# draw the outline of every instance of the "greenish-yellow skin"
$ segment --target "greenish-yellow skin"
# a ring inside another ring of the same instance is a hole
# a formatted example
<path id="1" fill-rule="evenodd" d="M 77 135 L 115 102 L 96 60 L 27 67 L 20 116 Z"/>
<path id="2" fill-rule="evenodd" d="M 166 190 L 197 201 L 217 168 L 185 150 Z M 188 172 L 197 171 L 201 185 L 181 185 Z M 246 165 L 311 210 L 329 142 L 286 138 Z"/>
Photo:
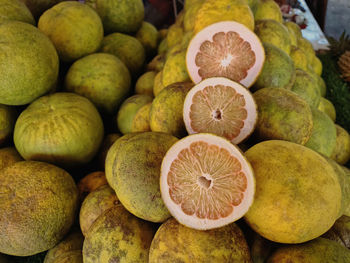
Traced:
<path id="1" fill-rule="evenodd" d="M 350 251 L 346 248 L 334 241 L 320 237 L 316 239 L 311 241 L 304 244 L 287 246 L 280 248 L 278 248 L 268 260 L 267 263 L 311 263 L 345 263 L 350 262 Z"/>
<path id="2" fill-rule="evenodd" d="M 61 60 L 67 62 L 72 62 L 82 57 L 95 52 L 99 49 L 103 38 L 104 31 L 101 19 L 97 13 L 89 6 L 79 2 L 73 1 L 64 1 L 45 11 L 40 17 L 38 23 L 38 27 L 43 33 L 49 37 L 56 48 Z"/>
<path id="3" fill-rule="evenodd" d="M 103 141 L 98 154 L 99 164 L 101 169 L 104 170 L 105 162 L 107 154 L 109 149 L 117 139 L 121 137 L 121 135 L 117 133 L 112 133 L 106 135 Z"/>
<path id="4" fill-rule="evenodd" d="M 66 167 L 79 165 L 87 163 L 94 157 L 98 150 L 103 139 L 104 129 L 102 120 L 95 106 L 86 98 L 74 93 L 67 93 L 63 92 L 44 96 L 38 99 L 31 104 L 21 113 L 16 122 L 14 132 L 14 141 L 16 148 L 23 158 L 27 160 L 34 160 L 43 161 Z"/>
<path id="5" fill-rule="evenodd" d="M 16 119 L 16 111 L 14 107 L 9 106 L 1 104 L 0 105 L 0 146 L 4 144 L 10 137 L 13 132 L 14 127 Z"/>
<path id="6" fill-rule="evenodd" d="M 325 233 L 322 237 L 332 240 L 333 240 L 345 247 L 349 249 L 350 247 L 350 217 L 345 215 L 337 219 L 337 220 L 330 230 Z"/>
<path id="7" fill-rule="evenodd" d="M 51 248 L 57 244 L 66 234 L 74 222 L 78 203 L 78 190 L 72 177 L 64 170 L 56 166 L 42 162 L 28 161 L 22 161 L 0 170 L 0 183 L 1 195 L 0 210 L 2 211 L 0 215 L 0 252 L 11 255 L 20 256 L 26 256 L 33 255 Z"/>
<path id="8" fill-rule="evenodd" d="M 199 0 L 197 1 L 187 9 L 186 8 L 184 16 L 183 27 L 185 32 L 193 31 L 196 17 L 197 14 L 202 5 L 205 1 L 206 0 Z"/>
<path id="9" fill-rule="evenodd" d="M 312 45 L 310 41 L 302 37 L 297 39 L 297 44 L 300 49 L 302 49 L 307 57 L 308 62 L 308 66 L 312 62 L 315 56 L 315 50 L 314 50 Z"/>
<path id="10" fill-rule="evenodd" d="M 91 192 L 84 200 L 80 209 L 79 220 L 81 230 L 84 236 L 86 236 L 91 226 L 96 220 L 99 216 L 112 207 L 120 204 L 120 203 L 116 195 L 114 190 L 108 185 L 104 185 Z"/>
<path id="11" fill-rule="evenodd" d="M 135 85 L 135 93 L 138 94 L 145 94 L 153 97 L 153 92 L 154 80 L 157 73 L 156 71 L 147 71 L 138 78 Z"/>
<path id="12" fill-rule="evenodd" d="M 320 102 L 318 106 L 318 110 L 319 110 L 325 113 L 331 118 L 334 123 L 336 119 L 336 111 L 334 106 L 331 101 L 323 97 L 321 97 Z"/>
<path id="13" fill-rule="evenodd" d="M 324 97 L 325 97 L 325 96 L 327 92 L 327 88 L 325 82 L 322 77 L 318 75 L 312 71 L 309 70 L 307 71 L 309 75 L 313 78 L 314 78 L 318 85 L 320 92 L 321 96 Z"/>
<path id="14" fill-rule="evenodd" d="M 290 56 L 294 63 L 294 65 L 296 69 L 300 69 L 304 71 L 308 71 L 308 65 L 307 58 L 305 54 L 301 49 L 296 46 L 294 46 L 292 45 L 291 49 Z"/>
<path id="15" fill-rule="evenodd" d="M 306 72 L 300 69 L 296 69 L 296 75 L 295 80 L 291 89 L 291 90 L 307 102 L 310 106 L 310 107 L 314 107 L 317 108 L 320 102 L 321 98 L 320 91 L 316 81 Z"/>
<path id="16" fill-rule="evenodd" d="M 143 94 L 137 94 L 130 97 L 124 101 L 120 107 L 116 118 L 119 131 L 123 134 L 126 134 L 131 132 L 133 121 L 136 114 L 141 107 L 153 101 L 153 97 Z"/>
<path id="17" fill-rule="evenodd" d="M 294 22 L 290 21 L 286 21 L 282 23 L 289 29 L 287 30 L 294 32 L 295 37 L 296 35 L 296 40 L 303 37 L 302 36 L 301 30 L 299 26 L 299 25 Z"/>
<path id="18" fill-rule="evenodd" d="M 206 27 L 217 22 L 232 20 L 242 24 L 254 32 L 254 16 L 252 11 L 249 6 L 245 0 L 219 0 L 221 1 L 213 0 L 206 0 L 198 11 L 195 19 L 194 28 L 194 32 L 197 33 Z"/>
<path id="19" fill-rule="evenodd" d="M 282 24 L 287 28 L 289 35 L 291 43 L 291 45 L 297 47 L 297 37 L 294 31 L 288 27 L 287 27 L 285 23 Z"/>
<path id="20" fill-rule="evenodd" d="M 121 204 L 108 210 L 99 217 L 91 227 L 85 239 L 83 246 L 83 257 L 84 263 L 108 262 L 133 263 L 148 262 L 149 249 L 155 232 L 151 223 L 139 219 L 128 212 Z"/>
<path id="21" fill-rule="evenodd" d="M 162 71 L 159 71 L 156 75 L 154 81 L 153 91 L 153 95 L 156 96 L 160 93 L 161 90 L 165 88 L 165 87 L 162 83 Z"/>
<path id="22" fill-rule="evenodd" d="M 149 263 L 161 263 L 176 262 L 180 263 L 195 262 L 208 263 L 217 262 L 224 263 L 235 262 L 252 263 L 248 246 L 241 229 L 234 223 L 228 225 L 220 228 L 204 231 L 197 230 L 186 227 L 177 222 L 174 218 L 170 218 L 160 226 L 151 244 L 149 259 Z"/>
<path id="23" fill-rule="evenodd" d="M 337 136 L 335 124 L 328 115 L 319 110 L 315 108 L 311 108 L 313 117 L 313 126 L 311 135 L 309 139 L 305 144 L 305 146 L 328 157 L 330 157 L 336 146 L 336 140 Z"/>
<path id="24" fill-rule="evenodd" d="M 65 88 L 67 91 L 76 93 L 87 98 L 103 113 L 112 114 L 116 113 L 120 105 L 129 93 L 131 89 L 131 76 L 128 69 L 120 59 L 111 54 L 101 53 L 94 53 L 75 61 L 68 71 L 65 78 Z"/>
<path id="25" fill-rule="evenodd" d="M 1 74 L 0 85 L 0 103 L 8 105 L 22 105 L 30 103 L 37 98 L 48 92 L 56 86 L 59 64 L 58 56 L 54 46 L 47 36 L 44 35 L 40 30 L 29 24 L 16 21 L 8 21 L 0 24 L 0 31 L 1 39 L 0 48 L 3 52 L 0 53 L 0 70 Z"/>
<path id="26" fill-rule="evenodd" d="M 136 113 L 133 119 L 131 128 L 131 132 L 140 132 L 151 131 L 150 124 L 150 113 L 152 102 L 149 103 L 141 107 Z"/>
<path id="27" fill-rule="evenodd" d="M 330 157 L 338 163 L 342 165 L 345 165 L 350 159 L 350 136 L 348 132 L 338 124 L 335 124 L 336 130 L 336 145 Z"/>
<path id="28" fill-rule="evenodd" d="M 163 67 L 165 62 L 165 53 L 161 54 L 156 55 L 147 65 L 146 68 L 147 71 L 155 71 L 157 73 L 162 70 Z"/>
<path id="29" fill-rule="evenodd" d="M 184 33 L 183 30 L 184 29 L 180 26 L 175 24 L 172 24 L 168 29 L 167 35 L 166 38 L 167 46 L 168 48 L 172 47 L 181 42 L 182 37 Z"/>
<path id="30" fill-rule="evenodd" d="M 104 0 L 94 0 L 94 6 L 96 10 L 100 16 L 103 22 L 103 27 L 107 34 L 116 32 L 127 33 L 134 33 L 138 31 L 142 24 L 144 17 L 144 6 L 142 0 L 120 0 L 116 1 Z"/>
<path id="31" fill-rule="evenodd" d="M 54 247 L 52 248 L 47 252 L 43 263 L 51 263 L 64 262 L 65 258 L 70 258 L 71 253 L 75 254 L 76 252 L 74 251 L 80 251 L 80 256 L 82 253 L 82 249 L 83 245 L 84 237 L 80 231 L 81 230 L 74 230 L 68 235 L 59 243 Z M 76 261 L 72 261 L 72 263 L 74 262 Z"/>
<path id="32" fill-rule="evenodd" d="M 263 43 L 269 43 L 277 47 L 285 52 L 289 55 L 291 50 L 291 41 L 288 30 L 282 23 L 275 21 L 277 20 L 267 19 L 259 19 L 261 20 L 256 20 L 255 25 L 255 33 Z"/>
<path id="33" fill-rule="evenodd" d="M 161 55 L 166 53 L 169 47 L 168 48 L 167 39 L 165 38 L 162 40 L 161 40 L 158 46 L 157 51 L 159 55 Z"/>
<path id="34" fill-rule="evenodd" d="M 174 83 L 179 82 L 189 81 L 191 79 L 190 78 L 187 71 L 186 62 L 186 49 L 180 50 L 182 51 L 172 53 L 166 60 L 164 67 L 162 71 L 162 85 L 165 87 Z"/>
<path id="35" fill-rule="evenodd" d="M 106 177 L 104 172 L 102 171 L 97 171 L 88 174 L 81 179 L 78 183 L 77 185 L 79 192 L 79 199 L 82 203 L 84 199 L 85 199 L 87 195 L 101 186 L 106 185 L 107 183 Z"/>
<path id="36" fill-rule="evenodd" d="M 255 90 L 263 88 L 281 88 L 290 89 L 294 82 L 295 76 L 295 69 L 293 61 L 287 53 L 271 44 L 267 43 L 264 43 L 265 55 L 265 61 L 261 72 L 257 79 L 253 87 Z"/>
<path id="37" fill-rule="evenodd" d="M 19 0 L 21 1 L 26 4 L 26 5 L 29 9 L 33 15 L 35 19 L 39 18 L 42 13 L 53 6 L 60 2 L 64 1 L 66 0 Z"/>
<path id="38" fill-rule="evenodd" d="M 164 88 L 155 98 L 152 103 L 150 111 L 150 127 L 152 131 L 165 132 L 173 135 L 176 137 L 181 138 L 187 134 L 185 126 L 183 119 L 183 106 L 186 95 L 188 92 L 194 85 L 192 82 L 177 82 L 179 83 L 174 83 Z"/>
<path id="39" fill-rule="evenodd" d="M 106 168 L 106 175 L 110 185 L 115 191 L 120 201 L 127 210 L 136 216 L 145 220 L 153 222 L 162 222 L 169 218 L 170 214 L 161 197 L 159 181 L 160 179 L 160 170 L 162 159 L 167 151 L 178 139 L 170 134 L 155 132 L 142 132 L 130 138 L 119 145 L 115 158 L 109 161 L 107 156 L 107 161 L 111 167 Z"/>
<path id="40" fill-rule="evenodd" d="M 1 148 L 0 151 L 0 170 L 12 165 L 17 162 L 22 161 L 23 161 L 23 159 L 14 147 L 8 147 L 4 148 Z"/>
<path id="41" fill-rule="evenodd" d="M 272 241 L 282 243 L 302 243 L 320 236 L 330 228 L 338 217 L 341 206 L 342 193 L 338 178 L 332 166 L 319 154 L 304 146 L 291 142 L 279 140 L 271 140 L 256 144 L 244 153 L 253 168 L 256 182 L 256 190 L 253 204 L 245 215 L 245 220 L 255 232 Z"/>
<path id="42" fill-rule="evenodd" d="M 152 57 L 156 52 L 158 47 L 159 39 L 160 41 L 159 33 L 156 27 L 152 24 L 148 22 L 144 21 L 143 21 L 140 28 L 136 33 L 136 38 L 140 41 L 143 46 L 148 57 Z"/>
<path id="43" fill-rule="evenodd" d="M 108 35 L 103 38 L 102 45 L 100 50 L 101 52 L 113 54 L 123 61 L 131 73 L 133 75 L 137 75 L 141 70 L 144 65 L 146 57 L 144 48 L 141 43 L 137 38 L 121 33 L 113 33 Z"/>
<path id="44" fill-rule="evenodd" d="M 6 21 L 10 20 L 14 20 L 23 22 L 35 25 L 36 23 L 33 16 L 31 12 L 28 8 L 22 1 L 18 0 L 0 0 L 0 24 Z"/>
<path id="45" fill-rule="evenodd" d="M 261 139 L 266 140 L 275 139 L 289 141 L 304 145 L 310 138 L 313 126 L 313 119 L 310 107 L 307 102 L 291 91 L 284 89 L 266 88 L 257 91 L 253 95 L 258 107 L 258 119 L 255 131 L 256 135 Z"/>
<path id="46" fill-rule="evenodd" d="M 259 0 L 257 4 L 255 12 L 254 11 L 254 16 L 255 20 L 266 19 L 271 19 L 276 21 L 282 23 L 283 21 L 282 13 L 278 4 L 273 0 Z"/>
<path id="47" fill-rule="evenodd" d="M 318 57 L 316 56 L 314 56 L 312 60 L 309 64 L 311 70 L 319 76 L 321 76 L 323 67 L 322 63 Z"/>

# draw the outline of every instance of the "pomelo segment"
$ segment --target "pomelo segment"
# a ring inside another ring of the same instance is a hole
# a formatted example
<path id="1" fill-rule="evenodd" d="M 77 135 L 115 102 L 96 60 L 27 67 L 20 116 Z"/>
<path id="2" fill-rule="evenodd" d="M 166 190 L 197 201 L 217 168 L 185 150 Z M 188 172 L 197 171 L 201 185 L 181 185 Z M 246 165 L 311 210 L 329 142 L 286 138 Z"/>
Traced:
<path id="1" fill-rule="evenodd" d="M 218 228 L 231 223 L 239 219 L 247 212 L 253 201 L 255 190 L 255 181 L 252 168 L 249 163 L 237 147 L 224 138 L 211 134 L 200 133 L 188 136 L 175 143 L 170 147 L 162 161 L 160 183 L 162 198 L 169 211 L 178 222 L 186 226 L 194 229 L 203 230 Z"/>
<path id="2" fill-rule="evenodd" d="M 185 99 L 183 111 L 183 117 L 186 128 L 189 134 L 205 132 L 213 133 L 226 138 L 236 144 L 240 143 L 250 135 L 253 131 L 257 122 L 257 110 L 255 101 L 251 93 L 243 86 L 229 79 L 220 77 L 216 77 L 203 80 L 190 90 Z"/>
<path id="3" fill-rule="evenodd" d="M 197 83 L 204 79 L 212 77 L 225 77 L 240 83 L 246 87 L 250 87 L 254 83 L 261 71 L 265 58 L 265 54 L 264 49 L 258 37 L 249 29 L 245 26 L 239 23 L 231 21 L 226 21 L 213 24 L 205 28 L 196 34 L 191 41 L 188 47 L 186 55 L 186 63 L 188 72 L 193 82 Z"/>

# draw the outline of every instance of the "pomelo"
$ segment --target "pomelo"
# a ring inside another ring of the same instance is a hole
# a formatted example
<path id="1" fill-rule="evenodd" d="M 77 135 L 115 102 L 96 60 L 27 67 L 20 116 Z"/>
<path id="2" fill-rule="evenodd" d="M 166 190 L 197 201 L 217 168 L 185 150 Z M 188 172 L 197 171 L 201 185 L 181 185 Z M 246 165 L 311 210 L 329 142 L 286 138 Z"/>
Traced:
<path id="1" fill-rule="evenodd" d="M 330 157 L 338 163 L 342 165 L 345 165 L 350 159 L 350 136 L 349 134 L 344 128 L 337 124 L 335 124 L 336 130 L 336 145 Z"/>
<path id="2" fill-rule="evenodd" d="M 17 162 L 22 161 L 23 161 L 23 159 L 14 147 L 8 147 L 4 148 L 1 148 L 0 151 L 0 170 L 12 165 Z"/>
<path id="3" fill-rule="evenodd" d="M 135 34 L 136 38 L 140 41 L 143 46 L 145 50 L 146 54 L 147 57 L 151 57 L 156 54 L 157 48 L 160 40 L 159 33 L 156 27 L 152 24 L 146 21 L 143 21 L 140 28 L 139 29 Z"/>
<path id="4" fill-rule="evenodd" d="M 145 94 L 153 97 L 153 92 L 154 80 L 157 73 L 156 71 L 147 71 L 138 78 L 135 85 L 135 93 L 138 94 Z"/>
<path id="5" fill-rule="evenodd" d="M 162 85 L 165 87 L 174 83 L 181 82 L 190 81 L 190 78 L 188 72 L 186 68 L 186 49 L 181 48 L 180 46 L 180 50 L 170 53 L 165 62 L 164 66 L 162 70 Z"/>
<path id="6" fill-rule="evenodd" d="M 320 102 L 318 106 L 318 110 L 319 110 L 325 113 L 331 118 L 334 123 L 336 119 L 336 111 L 334 106 L 332 102 L 327 99 L 323 97 L 321 97 Z"/>
<path id="7" fill-rule="evenodd" d="M 296 46 L 294 46 L 292 45 L 291 49 L 290 54 L 289 54 L 294 63 L 296 69 L 301 69 L 304 71 L 308 71 L 308 65 L 307 58 L 305 54 L 301 49 Z"/>
<path id="8" fill-rule="evenodd" d="M 283 22 L 282 11 L 281 13 L 280 6 L 273 0 L 259 0 L 256 6 L 256 9 L 254 13 L 254 18 L 255 20 L 266 19 L 271 19 L 281 23 Z"/>
<path id="9" fill-rule="evenodd" d="M 33 16 L 31 12 L 28 8 L 23 1 L 17 0 L 1 0 L 0 3 L 0 24 L 8 20 L 14 20 L 23 22 L 35 25 L 36 23 Z"/>
<path id="10" fill-rule="evenodd" d="M 95 190 L 101 186 L 105 185 L 107 184 L 107 180 L 104 172 L 102 171 L 95 171 L 97 172 L 92 172 L 86 175 L 81 179 L 79 181 L 77 185 L 79 193 L 79 198 L 81 202 L 82 202 L 89 193 Z"/>
<path id="11" fill-rule="evenodd" d="M 152 102 L 149 102 L 141 107 L 136 113 L 132 121 L 131 128 L 131 132 L 142 132 L 151 131 L 150 124 L 150 114 Z"/>
<path id="12" fill-rule="evenodd" d="M 159 71 L 156 75 L 154 81 L 153 89 L 153 93 L 154 97 L 158 95 L 162 89 L 166 88 L 165 87 L 162 83 L 162 71 Z"/>

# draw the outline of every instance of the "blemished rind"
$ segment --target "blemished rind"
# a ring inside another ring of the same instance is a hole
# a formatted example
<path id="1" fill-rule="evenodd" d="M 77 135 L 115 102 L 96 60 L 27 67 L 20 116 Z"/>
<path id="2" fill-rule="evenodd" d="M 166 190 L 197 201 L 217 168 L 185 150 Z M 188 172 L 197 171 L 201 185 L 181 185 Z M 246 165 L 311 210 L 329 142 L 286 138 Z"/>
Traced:
<path id="1" fill-rule="evenodd" d="M 78 183 L 77 185 L 79 193 L 79 198 L 81 202 L 82 202 L 89 193 L 95 190 L 99 187 L 107 184 L 107 182 L 105 174 L 103 171 L 97 171 L 88 174 L 81 179 Z"/>
<path id="2" fill-rule="evenodd" d="M 153 102 L 149 102 L 141 107 L 136 113 L 133 119 L 131 128 L 131 132 L 142 132 L 151 131 L 150 124 L 150 111 L 152 103 Z"/>
<path id="3" fill-rule="evenodd" d="M 154 80 L 157 73 L 156 71 L 147 71 L 138 78 L 135 85 L 135 93 L 138 94 L 145 94 L 153 97 L 153 92 Z"/>
<path id="4" fill-rule="evenodd" d="M 323 97 L 321 97 L 320 102 L 317 108 L 319 110 L 325 113 L 331 118 L 334 123 L 336 119 L 336 111 L 334 106 L 331 101 Z"/>
<path id="5" fill-rule="evenodd" d="M 287 30 L 293 31 L 295 35 L 297 40 L 302 37 L 301 29 L 300 29 L 299 25 L 294 22 L 290 21 L 286 21 L 282 23 L 289 29 Z"/>
<path id="6" fill-rule="evenodd" d="M 338 163 L 342 165 L 345 165 L 350 159 L 350 136 L 348 132 L 338 124 L 335 124 L 336 130 L 336 145 L 330 157 Z"/>
<path id="7" fill-rule="evenodd" d="M 257 108 L 256 103 L 251 92 L 247 89 L 238 83 L 225 78 L 219 77 L 214 78 L 209 78 L 202 81 L 196 85 L 190 90 L 186 96 L 184 103 L 183 110 L 183 118 L 186 128 L 187 132 L 190 134 L 202 132 L 205 133 L 216 133 L 208 129 L 208 127 L 203 127 L 199 130 L 194 130 L 191 124 L 192 124 L 191 116 L 190 115 L 192 106 L 194 106 L 193 98 L 196 93 L 203 91 L 207 87 L 214 86 L 218 85 L 224 87 L 231 87 L 236 93 L 245 98 L 241 99 L 244 100 L 244 107 L 247 112 L 247 118 L 243 120 L 244 124 L 240 131 L 238 135 L 231 140 L 233 144 L 239 144 L 251 135 L 256 125 L 257 121 Z M 225 122 L 225 114 L 231 114 L 225 112 L 226 105 L 222 105 L 222 108 L 218 109 L 222 112 L 222 121 Z M 218 121 L 217 126 L 224 125 L 222 126 L 227 126 L 230 124 L 228 122 L 220 124 Z M 218 93 L 222 96 L 225 97 L 224 91 Z M 216 134 L 220 136 L 226 137 L 225 134 Z M 207 118 L 212 120 L 212 116 L 205 116 Z M 211 110 L 217 110 L 216 108 Z M 207 103 L 210 104 L 210 101 Z"/>
<path id="8" fill-rule="evenodd" d="M 177 222 L 174 218 L 170 218 L 160 226 L 155 235 L 151 245 L 148 263 L 189 262 L 200 262 L 204 263 L 219 262 L 224 263 L 235 262 L 250 263 L 252 262 L 248 246 L 242 231 L 235 223 L 230 224 L 221 228 L 206 231 L 202 231 L 189 228 L 186 227 Z"/>
<path id="9" fill-rule="evenodd" d="M 165 88 L 163 84 L 162 83 L 162 71 L 159 71 L 156 75 L 154 80 L 153 93 L 154 97 L 158 95 L 159 94 L 161 90 Z"/>
<path id="10" fill-rule="evenodd" d="M 121 204 L 108 210 L 99 217 L 91 227 L 84 241 L 83 248 L 83 257 L 84 263 L 109 262 L 118 262 L 122 263 L 135 262 L 148 262 L 149 250 L 155 232 L 153 225 L 134 216 L 125 209 Z"/>
<path id="11" fill-rule="evenodd" d="M 46 35 L 50 38 L 56 49 L 61 60 L 67 62 L 71 62 L 84 56 L 96 52 L 100 47 L 104 32 L 102 22 L 98 14 L 90 7 L 80 2 L 72 1 L 65 1 L 55 5 L 51 8 L 45 11 L 40 17 L 38 23 L 38 28 Z"/>
<path id="12" fill-rule="evenodd" d="M 139 29 L 135 34 L 136 38 L 140 41 L 144 48 L 147 56 L 150 57 L 152 56 L 156 53 L 159 41 L 160 40 L 159 33 L 156 27 L 152 24 L 146 21 L 143 21 L 140 28 Z"/>
<path id="13" fill-rule="evenodd" d="M 243 79 L 239 81 L 242 85 L 248 88 L 254 84 L 262 70 L 264 64 L 265 58 L 265 52 L 262 44 L 258 37 L 249 29 L 243 25 L 233 21 L 222 21 L 208 26 L 200 31 L 193 37 L 188 46 L 186 54 L 186 64 L 188 73 L 193 82 L 196 83 L 200 82 L 203 78 L 198 74 L 199 68 L 195 63 L 196 55 L 199 53 L 201 45 L 206 41 L 213 41 L 212 37 L 217 33 L 222 32 L 226 33 L 229 32 L 234 32 L 238 33 L 239 37 L 248 42 L 252 51 L 255 53 L 255 61 L 253 66 L 247 70 L 247 76 Z M 222 77 L 220 76 L 211 76 L 214 77 Z"/>
<path id="14" fill-rule="evenodd" d="M 0 80 L 0 103 L 8 105 L 24 105 L 30 103 L 37 98 L 54 89 L 57 81 L 59 68 L 59 59 L 55 48 L 50 39 L 39 30 L 30 24 L 16 21 L 8 21 L 0 24 L 0 31 L 1 39 L 0 48 L 7 51 L 0 53 L 0 70 L 2 77 Z M 18 74 L 18 72 L 26 72 L 26 74 Z"/>
<path id="15" fill-rule="evenodd" d="M 170 215 L 161 197 L 159 182 L 161 162 L 166 152 L 178 139 L 169 134 L 158 132 L 141 132 L 143 133 L 128 134 L 117 140 L 108 153 L 106 161 L 106 176 L 110 185 L 115 191 L 122 205 L 130 212 L 136 216 L 145 220 L 153 222 L 164 222 Z"/>
<path id="16" fill-rule="evenodd" d="M 281 23 L 283 22 L 283 18 L 282 13 L 280 9 L 280 7 L 275 1 L 271 0 L 259 0 L 256 6 L 256 10 L 254 13 L 254 18 L 255 20 L 266 19 L 271 19 L 277 21 Z"/>
<path id="17" fill-rule="evenodd" d="M 1 214 L 0 215 L 0 252 L 11 255 L 22 256 L 26 256 L 33 255 L 51 248 L 57 244 L 65 235 L 73 224 L 78 206 L 78 193 L 77 188 L 73 179 L 67 172 L 56 166 L 42 162 L 30 161 L 22 161 L 5 168 L 0 171 L 0 187 L 2 194 L 0 205 Z"/>
<path id="18" fill-rule="evenodd" d="M 305 54 L 301 49 L 296 46 L 294 46 L 292 45 L 290 54 L 289 54 L 294 63 L 295 68 L 297 69 L 301 69 L 304 71 L 308 71 L 308 65 L 307 58 Z"/>
<path id="19" fill-rule="evenodd" d="M 182 49 L 177 52 L 175 52 L 168 56 L 166 60 L 163 68 L 162 71 L 161 81 L 163 86 L 166 87 L 174 83 L 181 82 L 189 81 L 190 79 L 186 67 L 186 49 Z"/>
<path id="20" fill-rule="evenodd" d="M 335 124 L 334 123 L 327 114 L 324 113 L 315 108 L 311 108 L 312 113 L 313 117 L 313 126 L 310 138 L 305 144 L 305 146 L 326 156 L 330 157 L 336 146 L 336 140 L 337 136 Z"/>
<path id="21" fill-rule="evenodd" d="M 15 107 L 8 106 L 6 105 L 0 104 L 0 146 L 4 145 L 10 138 L 13 132 L 14 127 L 17 115 Z"/>
<path id="22" fill-rule="evenodd" d="M 195 85 L 191 82 L 178 82 L 170 85 L 161 90 L 161 91 L 155 98 L 152 103 L 150 111 L 150 127 L 152 131 L 169 133 L 176 137 L 180 138 L 186 135 L 186 130 L 183 118 L 183 107 L 185 98 L 188 91 Z"/>
<path id="23" fill-rule="evenodd" d="M 0 170 L 7 167 L 12 165 L 17 162 L 22 161 L 23 161 L 23 159 L 18 152 L 14 147 L 8 147 L 4 148 L 1 148 L 0 151 Z"/>
<path id="24" fill-rule="evenodd" d="M 291 142 L 279 140 L 271 140 L 256 144 L 245 152 L 246 157 L 253 167 L 256 183 L 256 191 L 253 204 L 245 215 L 245 220 L 255 232 L 272 241 L 282 243 L 302 243 L 313 239 L 323 234 L 332 226 L 340 214 L 342 193 L 338 178 L 333 168 L 326 159 L 316 152 L 304 146 Z"/>
<path id="25" fill-rule="evenodd" d="M 243 217 L 251 206 L 254 198 L 255 188 L 255 183 L 254 172 L 250 164 L 238 147 L 223 137 L 208 133 L 199 133 L 186 136 L 174 144 L 166 153 L 162 161 L 161 168 L 160 185 L 161 195 L 164 202 L 170 213 L 179 223 L 193 229 L 202 230 L 206 230 L 218 228 L 229 224 Z M 239 205 L 234 207 L 232 211 L 228 216 L 215 219 L 199 218 L 195 215 L 188 215 L 182 210 L 181 205 L 176 204 L 172 199 L 169 192 L 170 190 L 167 179 L 170 168 L 173 162 L 182 150 L 190 146 L 191 143 L 200 141 L 215 145 L 226 150 L 240 162 L 241 170 L 245 175 L 247 180 L 247 187 L 244 191 L 244 196 Z"/>
<path id="26" fill-rule="evenodd" d="M 325 238 L 320 237 L 318 238 L 303 244 L 295 245 L 291 245 L 279 248 L 274 252 L 267 262 L 270 263 L 287 263 L 291 262 L 296 263 L 312 262 L 313 263 L 319 262 L 330 263 L 334 262 L 341 263 L 345 263 L 350 262 L 350 251 L 345 247 L 332 240 L 325 239 Z"/>
<path id="27" fill-rule="evenodd" d="M 68 252 L 63 255 L 56 260 L 55 263 L 83 263 L 83 261 L 82 250 L 75 250 Z"/>
<path id="28" fill-rule="evenodd" d="M 255 129 L 255 133 L 260 140 L 267 140 L 276 139 L 289 141 L 301 144 L 305 144 L 311 136 L 313 125 L 313 118 L 311 109 L 307 102 L 291 91 L 285 89 L 275 88 L 265 88 L 255 92 L 253 95 L 258 107 L 258 121 Z"/>
<path id="29" fill-rule="evenodd" d="M 98 150 L 103 139 L 104 129 L 102 119 L 94 105 L 86 98 L 74 93 L 69 93 L 62 92 L 40 97 L 31 104 L 21 113 L 16 122 L 14 132 L 14 141 L 16 148 L 23 158 L 27 160 L 32 160 L 43 161 L 60 165 L 64 167 L 81 165 L 87 163 L 94 157 Z"/>
<path id="30" fill-rule="evenodd" d="M 1 1 L 0 12 L 0 24 L 6 21 L 10 20 L 14 20 L 23 22 L 35 25 L 36 23 L 33 16 L 31 12 L 28 8 L 23 1 L 17 0 L 3 0 Z"/>

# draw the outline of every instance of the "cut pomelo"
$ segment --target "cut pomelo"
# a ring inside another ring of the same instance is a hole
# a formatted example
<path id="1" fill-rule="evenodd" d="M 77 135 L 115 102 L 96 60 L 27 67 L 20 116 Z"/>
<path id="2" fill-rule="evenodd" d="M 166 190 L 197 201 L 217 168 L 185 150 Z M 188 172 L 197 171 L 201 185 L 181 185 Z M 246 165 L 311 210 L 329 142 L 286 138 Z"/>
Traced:
<path id="1" fill-rule="evenodd" d="M 231 21 L 225 21 L 213 24 L 205 28 L 196 34 L 191 41 L 188 47 L 186 55 L 186 63 L 188 72 L 193 82 L 197 83 L 204 79 L 212 77 L 225 77 L 240 83 L 246 87 L 250 87 L 254 83 L 261 71 L 265 58 L 265 52 L 260 40 L 252 31 L 245 26 L 239 23 Z"/>
<path id="2" fill-rule="evenodd" d="M 257 122 L 257 110 L 255 101 L 250 91 L 241 85 L 229 79 L 221 77 L 215 77 L 203 80 L 191 89 L 185 98 L 183 110 L 183 117 L 186 128 L 189 134 L 206 132 L 215 134 L 226 138 L 236 144 L 240 143 L 250 135 L 253 131 Z"/>
<path id="3" fill-rule="evenodd" d="M 239 219 L 247 212 L 253 201 L 255 190 L 255 182 L 252 167 L 237 147 L 224 138 L 208 133 L 201 133 L 188 136 L 175 143 L 170 147 L 162 161 L 160 184 L 162 198 L 169 211 L 178 222 L 188 227 L 200 230 L 205 230 L 221 227 Z"/>

